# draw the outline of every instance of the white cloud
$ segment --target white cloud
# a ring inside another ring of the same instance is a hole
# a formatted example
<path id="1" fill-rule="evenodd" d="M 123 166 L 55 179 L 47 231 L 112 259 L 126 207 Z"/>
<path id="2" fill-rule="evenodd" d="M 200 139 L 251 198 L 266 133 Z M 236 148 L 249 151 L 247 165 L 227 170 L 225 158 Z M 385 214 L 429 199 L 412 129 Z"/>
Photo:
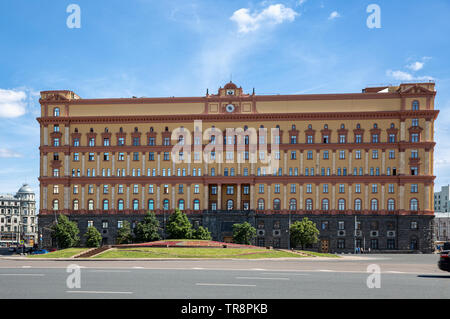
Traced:
<path id="1" fill-rule="evenodd" d="M 0 118 L 12 118 L 21 116 L 25 114 L 26 108 L 26 101 L 27 95 L 25 92 L 21 91 L 8 90 L 0 89 Z"/>
<path id="2" fill-rule="evenodd" d="M 265 25 L 273 25 L 280 24 L 286 21 L 290 22 L 294 21 L 296 16 L 299 14 L 290 8 L 285 7 L 283 4 L 274 4 L 276 5 L 271 5 L 262 11 L 258 13 L 250 13 L 250 10 L 246 8 L 242 8 L 234 12 L 230 19 L 238 24 L 238 33 L 246 33 L 257 30 Z"/>
<path id="3" fill-rule="evenodd" d="M 299 0 L 298 4 L 301 5 L 302 5 L 308 0 Z"/>
<path id="4" fill-rule="evenodd" d="M 0 158 L 19 158 L 23 156 L 21 154 L 9 149 L 4 148 L 0 148 Z"/>
<path id="5" fill-rule="evenodd" d="M 337 11 L 333 11 L 328 18 L 330 20 L 331 20 L 341 17 L 341 16 Z"/>
<path id="6" fill-rule="evenodd" d="M 387 76 L 388 76 L 400 81 L 425 81 L 434 80 L 434 78 L 430 76 L 420 76 L 416 77 L 411 74 L 410 73 L 398 70 L 397 71 L 387 70 L 386 72 Z"/>
<path id="7" fill-rule="evenodd" d="M 413 71 L 417 71 L 421 70 L 424 66 L 424 62 L 421 62 L 417 61 L 413 63 L 412 63 L 407 66 L 407 68 Z"/>

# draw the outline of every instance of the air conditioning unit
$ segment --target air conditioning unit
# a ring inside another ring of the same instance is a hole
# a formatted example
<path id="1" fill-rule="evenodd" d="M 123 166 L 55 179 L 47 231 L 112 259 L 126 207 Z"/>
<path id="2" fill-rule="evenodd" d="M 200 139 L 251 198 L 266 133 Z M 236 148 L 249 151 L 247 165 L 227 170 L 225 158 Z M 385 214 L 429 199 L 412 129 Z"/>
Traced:
<path id="1" fill-rule="evenodd" d="M 279 230 L 273 230 L 273 236 L 276 237 L 281 236 L 281 231 Z"/>
<path id="2" fill-rule="evenodd" d="M 379 232 L 377 231 L 371 231 L 370 234 L 371 237 L 378 237 L 379 236 Z"/>
<path id="3" fill-rule="evenodd" d="M 362 237 L 362 231 L 360 230 L 355 230 L 355 236 L 358 237 Z"/>
<path id="4" fill-rule="evenodd" d="M 395 237 L 396 234 L 395 231 L 387 231 L 387 237 Z"/>
<path id="5" fill-rule="evenodd" d="M 338 236 L 345 236 L 345 230 L 339 230 L 338 232 Z"/>
<path id="6" fill-rule="evenodd" d="M 258 236 L 264 236 L 265 234 L 265 230 L 258 230 L 257 233 Z"/>

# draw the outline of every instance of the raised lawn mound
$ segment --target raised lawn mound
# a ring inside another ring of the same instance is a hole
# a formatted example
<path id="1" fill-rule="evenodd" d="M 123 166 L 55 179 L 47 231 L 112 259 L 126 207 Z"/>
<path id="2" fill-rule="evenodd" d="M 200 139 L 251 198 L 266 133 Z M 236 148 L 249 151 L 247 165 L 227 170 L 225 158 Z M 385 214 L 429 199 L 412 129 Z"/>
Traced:
<path id="1" fill-rule="evenodd" d="M 160 241 L 150 242 L 145 243 L 133 244 L 129 244 L 115 245 L 111 247 L 118 248 L 122 248 L 145 247 L 161 247 L 165 248 L 169 247 L 188 248 L 232 248 L 255 249 L 260 249 L 264 247 L 260 247 L 251 245 L 244 245 L 231 243 L 219 242 L 215 241 L 193 240 L 164 240 Z"/>

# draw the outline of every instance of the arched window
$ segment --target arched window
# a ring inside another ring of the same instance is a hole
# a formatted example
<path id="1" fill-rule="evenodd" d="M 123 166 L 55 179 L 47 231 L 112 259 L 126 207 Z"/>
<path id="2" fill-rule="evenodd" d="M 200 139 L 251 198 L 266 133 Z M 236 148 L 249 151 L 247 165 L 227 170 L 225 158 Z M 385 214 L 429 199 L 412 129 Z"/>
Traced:
<path id="1" fill-rule="evenodd" d="M 376 199 L 372 199 L 371 202 L 371 210 L 373 211 L 377 211 L 378 209 L 378 200 Z"/>
<path id="2" fill-rule="evenodd" d="M 419 101 L 415 100 L 412 102 L 412 110 L 415 111 L 419 110 Z"/>
<path id="3" fill-rule="evenodd" d="M 77 211 L 78 209 L 79 211 L 79 202 L 78 200 L 74 200 L 73 203 L 73 210 Z"/>
<path id="4" fill-rule="evenodd" d="M 413 211 L 418 211 L 418 200 L 414 198 L 410 200 L 410 210 Z"/>
<path id="5" fill-rule="evenodd" d="M 179 211 L 180 210 L 184 210 L 185 208 L 185 204 L 184 199 L 179 199 L 178 204 Z"/>
<path id="6" fill-rule="evenodd" d="M 124 201 L 121 199 L 119 199 L 118 202 L 118 206 L 117 206 L 119 211 L 123 211 L 124 209 Z"/>
<path id="7" fill-rule="evenodd" d="M 356 125 L 357 130 L 358 129 L 362 128 L 361 127 L 359 123 Z"/>
<path id="8" fill-rule="evenodd" d="M 135 199 L 133 201 L 133 210 L 135 211 L 139 210 L 139 200 Z"/>
<path id="9" fill-rule="evenodd" d="M 387 205 L 388 207 L 388 211 L 394 211 L 395 209 L 395 200 L 393 199 L 388 199 Z"/>
<path id="10" fill-rule="evenodd" d="M 297 209 L 297 203 L 296 199 L 290 199 L 289 208 L 289 209 L 293 211 Z"/>
<path id="11" fill-rule="evenodd" d="M 280 203 L 280 199 L 274 199 L 273 204 L 273 209 L 276 210 L 280 210 L 280 205 L 281 207 Z"/>
<path id="12" fill-rule="evenodd" d="M 167 199 L 166 198 L 163 202 L 163 209 L 165 210 L 169 210 L 169 200 Z"/>
<path id="13" fill-rule="evenodd" d="M 56 108 L 54 108 L 53 112 L 53 116 L 55 117 L 59 117 L 60 115 L 60 110 L 57 106 Z"/>
<path id="14" fill-rule="evenodd" d="M 94 210 L 94 200 L 90 199 L 89 201 L 88 199 L 88 210 L 90 211 Z"/>
<path id="15" fill-rule="evenodd" d="M 306 210 L 311 211 L 313 208 L 313 203 L 312 199 L 306 199 L 305 203 L 306 205 Z"/>
<path id="16" fill-rule="evenodd" d="M 342 211 L 345 210 L 345 200 L 343 199 L 339 199 L 338 202 L 338 210 Z"/>
<path id="17" fill-rule="evenodd" d="M 154 210 L 154 201 L 153 199 L 149 199 L 148 204 L 148 209 L 150 210 Z"/>
<path id="18" fill-rule="evenodd" d="M 154 128 L 152 127 L 150 127 L 150 132 L 153 132 L 154 130 Z"/>
<path id="19" fill-rule="evenodd" d="M 104 133 L 106 133 L 110 130 L 106 127 L 104 131 L 106 132 Z"/>
<path id="20" fill-rule="evenodd" d="M 193 201 L 193 209 L 196 210 L 200 210 L 200 200 L 196 199 Z"/>
<path id="21" fill-rule="evenodd" d="M 323 199 L 322 202 L 322 210 L 327 211 L 329 210 L 329 200 L 327 199 Z"/>
<path id="22" fill-rule="evenodd" d="M 234 206 L 234 204 L 233 200 L 228 200 L 227 203 L 227 210 L 233 210 Z"/>
<path id="23" fill-rule="evenodd" d="M 345 124 L 341 124 L 341 129 L 344 129 L 345 128 Z"/>
<path id="24" fill-rule="evenodd" d="M 361 211 L 362 202 L 361 199 L 355 199 L 354 204 L 354 210 L 357 211 Z"/>
<path id="25" fill-rule="evenodd" d="M 53 199 L 53 210 L 55 211 L 59 210 L 59 202 L 56 198 L 54 201 Z"/>
<path id="26" fill-rule="evenodd" d="M 374 129 L 378 128 L 377 123 L 374 123 L 373 128 L 376 128 Z"/>
<path id="27" fill-rule="evenodd" d="M 264 199 L 258 199 L 258 210 L 264 210 L 265 208 L 265 204 Z"/>
<path id="28" fill-rule="evenodd" d="M 109 210 L 109 202 L 106 198 L 104 201 L 103 199 L 103 210 L 105 211 Z"/>

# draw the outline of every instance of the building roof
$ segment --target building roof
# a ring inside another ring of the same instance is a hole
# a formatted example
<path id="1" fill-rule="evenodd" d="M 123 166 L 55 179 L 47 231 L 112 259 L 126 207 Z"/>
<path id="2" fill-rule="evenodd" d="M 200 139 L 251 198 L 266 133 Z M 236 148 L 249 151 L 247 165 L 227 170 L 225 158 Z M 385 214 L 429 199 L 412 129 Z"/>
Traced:
<path id="1" fill-rule="evenodd" d="M 32 188 L 27 184 L 23 184 L 23 186 L 19 189 L 17 193 L 20 194 L 34 194 L 34 192 Z"/>

